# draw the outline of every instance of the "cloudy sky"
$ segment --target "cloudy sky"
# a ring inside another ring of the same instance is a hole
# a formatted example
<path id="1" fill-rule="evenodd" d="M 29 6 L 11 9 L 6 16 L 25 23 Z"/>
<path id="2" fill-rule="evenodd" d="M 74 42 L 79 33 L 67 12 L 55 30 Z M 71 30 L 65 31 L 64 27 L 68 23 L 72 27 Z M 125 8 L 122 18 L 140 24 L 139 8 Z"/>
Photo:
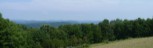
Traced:
<path id="1" fill-rule="evenodd" d="M 4 18 L 7 18 L 13 20 L 97 20 L 110 19 L 110 20 L 118 18 L 123 19 L 135 19 L 139 17 L 144 18 L 152 18 L 153 16 L 153 0 L 0 0 L 0 11 L 3 15 Z"/>

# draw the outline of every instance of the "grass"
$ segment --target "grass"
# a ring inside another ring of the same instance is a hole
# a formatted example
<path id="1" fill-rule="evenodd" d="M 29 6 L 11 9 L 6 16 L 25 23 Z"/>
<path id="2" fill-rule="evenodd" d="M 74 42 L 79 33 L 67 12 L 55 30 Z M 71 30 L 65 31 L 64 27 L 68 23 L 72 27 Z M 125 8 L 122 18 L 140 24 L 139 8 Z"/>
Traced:
<path id="1" fill-rule="evenodd" d="M 105 44 L 103 43 L 93 44 L 88 47 L 91 48 L 153 48 L 153 37 L 147 37 L 143 38 L 139 38 L 131 39 L 116 41 L 106 44 L 105 42 Z"/>

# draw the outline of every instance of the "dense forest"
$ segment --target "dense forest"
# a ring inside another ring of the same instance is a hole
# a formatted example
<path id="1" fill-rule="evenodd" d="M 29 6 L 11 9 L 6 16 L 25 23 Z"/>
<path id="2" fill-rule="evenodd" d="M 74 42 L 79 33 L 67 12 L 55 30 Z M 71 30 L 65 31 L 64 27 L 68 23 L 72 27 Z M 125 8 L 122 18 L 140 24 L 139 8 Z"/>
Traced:
<path id="1" fill-rule="evenodd" d="M 77 48 L 85 47 L 89 44 L 104 42 L 119 40 L 123 39 L 132 38 L 144 37 L 153 36 L 153 20 L 152 18 L 144 19 L 140 18 L 133 20 L 129 20 L 125 19 L 125 20 L 118 19 L 109 21 L 108 19 L 104 19 L 104 20 L 97 24 L 80 24 L 66 25 L 62 25 L 56 28 L 48 25 L 44 25 L 38 28 L 27 28 L 26 26 L 19 24 L 14 23 L 7 19 L 4 19 L 2 16 L 2 14 L 0 14 L 0 48 L 66 48 L 79 47 Z"/>

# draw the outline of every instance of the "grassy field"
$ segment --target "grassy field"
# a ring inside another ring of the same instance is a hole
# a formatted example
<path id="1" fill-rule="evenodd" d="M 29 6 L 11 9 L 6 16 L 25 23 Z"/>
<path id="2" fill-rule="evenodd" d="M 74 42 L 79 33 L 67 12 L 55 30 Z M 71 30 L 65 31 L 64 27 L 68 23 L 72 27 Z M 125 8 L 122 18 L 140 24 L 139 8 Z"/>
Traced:
<path id="1" fill-rule="evenodd" d="M 97 44 L 93 44 L 88 47 L 91 48 L 153 48 L 153 37 L 147 37 L 145 38 L 140 38 L 130 39 L 124 40 L 116 41 L 106 44 L 101 43 Z"/>

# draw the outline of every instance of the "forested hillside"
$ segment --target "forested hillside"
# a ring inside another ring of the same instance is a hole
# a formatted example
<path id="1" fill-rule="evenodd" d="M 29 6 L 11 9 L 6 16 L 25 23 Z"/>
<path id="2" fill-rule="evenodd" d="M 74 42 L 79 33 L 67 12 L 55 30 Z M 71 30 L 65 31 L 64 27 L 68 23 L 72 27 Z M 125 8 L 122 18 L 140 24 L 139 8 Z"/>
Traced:
<path id="1" fill-rule="evenodd" d="M 18 24 L 12 22 L 7 19 L 4 19 L 0 13 L 0 48 L 58 48 L 73 47 L 77 47 L 79 48 L 84 47 L 89 44 L 97 43 L 101 42 L 105 42 L 117 40 L 130 38 L 145 37 L 149 36 L 153 36 L 153 20 L 152 18 L 144 19 L 140 18 L 133 20 L 124 20 L 118 19 L 110 21 L 106 19 L 105 19 L 101 22 L 97 24 L 80 24 L 66 25 L 62 25 L 57 28 L 48 25 L 44 25 L 38 28 L 27 28 L 26 26 Z"/>

